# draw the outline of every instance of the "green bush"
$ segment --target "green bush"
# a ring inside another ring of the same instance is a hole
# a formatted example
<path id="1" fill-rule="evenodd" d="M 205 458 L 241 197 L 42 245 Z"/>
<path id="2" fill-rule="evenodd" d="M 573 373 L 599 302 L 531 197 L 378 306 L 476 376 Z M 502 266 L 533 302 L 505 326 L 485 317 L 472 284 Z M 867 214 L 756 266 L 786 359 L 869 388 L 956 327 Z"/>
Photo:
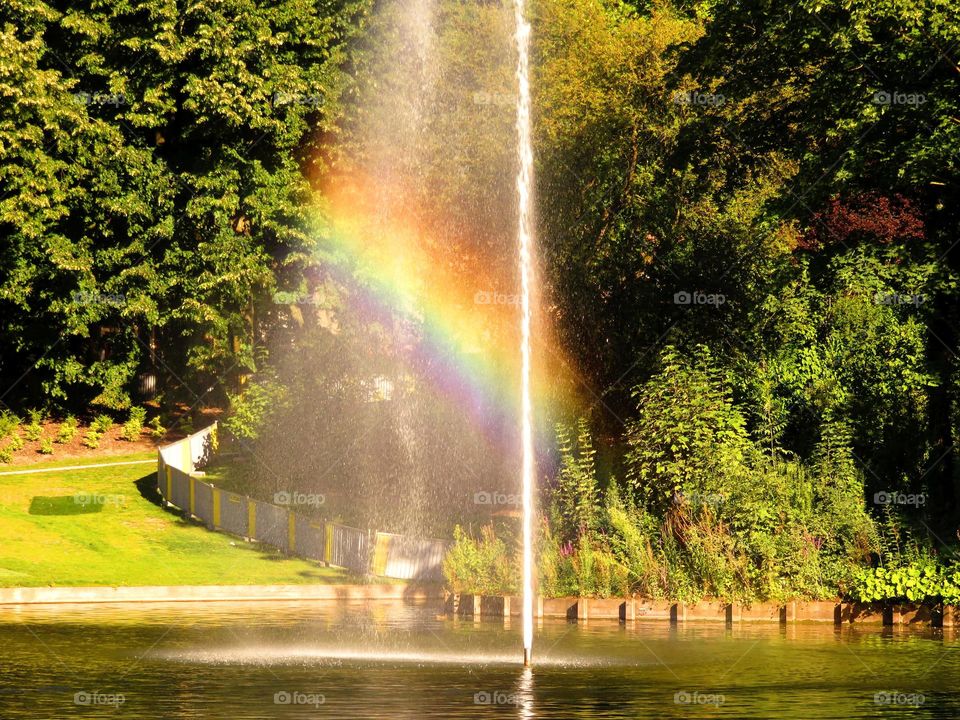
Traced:
<path id="1" fill-rule="evenodd" d="M 131 408 L 129 419 L 124 424 L 121 430 L 121 438 L 127 441 L 133 442 L 139 440 L 142 433 L 147 412 L 145 408 L 138 407 Z"/>
<path id="2" fill-rule="evenodd" d="M 473 539 L 458 524 L 454 529 L 454 543 L 444 559 L 443 568 L 449 588 L 455 592 L 490 595 L 516 593 L 519 586 L 515 563 L 502 539 L 498 538 L 492 526 L 483 526 L 479 538 Z"/>
<path id="3" fill-rule="evenodd" d="M 557 537 L 552 531 L 549 523 L 545 519 L 541 525 L 541 531 L 537 548 L 536 557 L 538 568 L 540 594 L 547 597 L 560 597 L 576 594 L 577 584 L 576 572 L 570 559 L 572 552 L 572 544 L 561 544 Z"/>
<path id="4" fill-rule="evenodd" d="M 99 447 L 100 443 L 100 438 L 102 437 L 102 433 L 98 432 L 92 425 L 91 427 L 84 436 L 83 445 L 91 449 L 95 449 Z"/>
<path id="5" fill-rule="evenodd" d="M 17 415 L 8 410 L 0 411 L 0 439 L 3 439 L 17 430 L 21 421 Z"/>
<path id="6" fill-rule="evenodd" d="M 929 556 L 925 556 L 905 565 L 859 569 L 855 574 L 850 594 L 853 598 L 862 602 L 889 601 L 902 601 L 955 604 L 960 603 L 960 565 L 945 566 L 938 563 L 936 559 Z"/>
<path id="7" fill-rule="evenodd" d="M 28 441 L 33 442 L 39 440 L 43 432 L 43 429 L 41 425 L 32 422 L 24 426 L 24 435 Z"/>
<path id="8" fill-rule="evenodd" d="M 825 423 L 812 465 L 804 465 L 772 448 L 761 450 L 747 434 L 745 419 L 734 404 L 729 385 L 704 348 L 697 348 L 691 361 L 672 348 L 663 353 L 662 371 L 634 393 L 639 399 L 639 418 L 628 426 L 628 474 L 638 502 L 661 522 L 660 538 L 651 538 L 655 555 L 665 556 L 668 545 L 676 555 L 667 566 L 674 575 L 678 562 L 695 592 L 728 599 L 784 600 L 794 596 L 817 597 L 836 596 L 877 546 L 875 525 L 863 505 L 863 478 L 853 463 L 850 434 L 841 423 Z"/>
<path id="9" fill-rule="evenodd" d="M 560 458 L 557 481 L 552 497 L 550 522 L 540 543 L 547 557 L 540 559 L 541 587 L 549 588 L 549 593 L 604 597 L 627 594 L 631 589 L 630 572 L 626 563 L 611 550 L 609 540 L 604 532 L 605 526 L 596 466 L 596 453 L 586 418 L 580 418 L 573 430 L 559 423 L 556 428 Z"/>
<path id="10" fill-rule="evenodd" d="M 670 509 L 678 496 L 702 497 L 722 493 L 729 485 L 740 484 L 749 473 L 749 465 L 756 454 L 747 432 L 745 419 L 732 400 L 730 388 L 714 365 L 709 350 L 703 346 L 696 348 L 692 361 L 674 347 L 668 347 L 661 356 L 661 371 L 645 384 L 636 388 L 633 394 L 638 400 L 638 417 L 627 425 L 627 478 L 635 492 L 649 508 L 663 513 Z"/>
<path id="11" fill-rule="evenodd" d="M 98 433 L 102 435 L 109 431 L 113 425 L 113 420 L 108 414 L 100 414 L 95 418 L 90 427 Z"/>
<path id="12" fill-rule="evenodd" d="M 230 414 L 222 423 L 232 436 L 240 440 L 255 441 L 271 415 L 286 406 L 288 397 L 287 388 L 280 383 L 273 371 L 265 370 L 252 382 L 246 390 L 238 395 L 230 395 Z"/>
<path id="13" fill-rule="evenodd" d="M 648 597 L 658 598 L 664 596 L 666 589 L 662 581 L 661 562 L 654 550 L 654 539 L 658 533 L 656 522 L 646 511 L 622 499 L 614 484 L 608 491 L 606 511 L 609 528 L 608 538 L 612 552 L 624 564 L 631 590 Z"/>
<path id="14" fill-rule="evenodd" d="M 552 534 L 548 525 L 544 524 L 538 547 L 536 561 L 538 565 L 540 594 L 548 597 L 569 596 L 600 597 L 627 596 L 635 589 L 628 566 L 608 544 L 609 538 L 600 534 L 584 533 L 575 541 L 560 542 L 558 538 Z"/>
<path id="15" fill-rule="evenodd" d="M 631 593 L 628 569 L 598 537 L 584 534 L 580 537 L 575 553 L 572 557 L 573 570 L 577 579 L 577 595 L 587 597 L 600 597 L 625 596 Z"/>
<path id="16" fill-rule="evenodd" d="M 773 447 L 763 449 L 751 438 L 724 375 L 714 368 L 708 350 L 699 347 L 689 360 L 672 347 L 663 353 L 661 371 L 634 392 L 639 401 L 637 418 L 628 424 L 625 486 L 611 476 L 602 481 L 597 476 L 593 447 L 585 421 L 578 422 L 575 441 L 569 429 L 558 427 L 560 466 L 550 505 L 550 523 L 540 542 L 541 587 L 545 593 L 598 595 L 635 593 L 686 601 L 709 597 L 741 602 L 835 597 L 849 587 L 855 573 L 879 547 L 876 526 L 863 504 L 864 481 L 853 460 L 850 434 L 842 423 L 825 422 L 811 462 L 803 463 Z"/>
<path id="17" fill-rule="evenodd" d="M 149 423 L 151 430 L 151 435 L 153 438 L 158 440 L 163 438 L 167 432 L 167 428 L 162 425 L 160 416 L 155 416 Z"/>
<path id="18" fill-rule="evenodd" d="M 52 454 L 54 450 L 53 441 L 49 438 L 43 438 L 40 440 L 40 444 L 38 452 L 42 454 Z"/>
<path id="19" fill-rule="evenodd" d="M 23 439 L 18 432 L 14 432 L 10 440 L 8 447 L 12 452 L 16 452 L 22 449 L 25 443 Z"/>
<path id="20" fill-rule="evenodd" d="M 57 443 L 64 444 L 68 443 L 73 439 L 76 434 L 78 426 L 78 419 L 72 415 L 68 415 L 64 421 L 60 424 L 56 440 Z"/>
<path id="21" fill-rule="evenodd" d="M 956 604 L 960 602 L 960 558 L 955 547 L 936 555 L 925 541 L 917 541 L 909 526 L 904 526 L 902 518 L 888 508 L 879 532 L 880 558 L 878 567 L 862 567 L 855 571 L 849 584 L 848 596 L 863 602 L 884 601 L 901 601 Z"/>
<path id="22" fill-rule="evenodd" d="M 9 447 L 5 447 L 0 450 L 0 463 L 7 464 L 12 462 L 12 452 Z"/>

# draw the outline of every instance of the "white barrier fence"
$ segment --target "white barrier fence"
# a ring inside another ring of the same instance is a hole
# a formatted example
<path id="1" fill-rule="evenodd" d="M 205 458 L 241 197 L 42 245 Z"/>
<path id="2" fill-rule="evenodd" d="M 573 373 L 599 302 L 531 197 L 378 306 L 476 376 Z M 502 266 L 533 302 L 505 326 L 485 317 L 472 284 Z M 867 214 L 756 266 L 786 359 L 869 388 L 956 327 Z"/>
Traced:
<path id="1" fill-rule="evenodd" d="M 441 540 L 414 538 L 388 533 L 368 531 L 319 520 L 295 513 L 288 509 L 221 489 L 194 476 L 197 468 L 208 460 L 216 448 L 217 428 L 215 424 L 158 450 L 158 489 L 165 501 L 207 524 L 212 529 L 227 532 L 277 548 L 284 552 L 342 567 L 359 574 L 367 573 L 390 578 L 442 581 L 442 564 L 447 545 Z"/>

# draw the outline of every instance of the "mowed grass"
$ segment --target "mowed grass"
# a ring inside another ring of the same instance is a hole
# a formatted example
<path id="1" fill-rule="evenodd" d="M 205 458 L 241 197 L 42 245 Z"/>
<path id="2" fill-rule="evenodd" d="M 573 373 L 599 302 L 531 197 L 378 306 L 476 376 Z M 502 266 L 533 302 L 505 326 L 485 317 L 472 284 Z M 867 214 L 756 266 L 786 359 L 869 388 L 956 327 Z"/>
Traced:
<path id="1" fill-rule="evenodd" d="M 0 476 L 0 587 L 34 586 L 266 584 L 349 583 L 353 579 L 343 572 L 279 553 L 187 521 L 155 504 L 156 466 L 144 464 Z M 140 453 L 83 462 L 53 462 L 29 466 L 31 471 L 66 465 L 84 465 L 156 458 L 156 453 Z"/>

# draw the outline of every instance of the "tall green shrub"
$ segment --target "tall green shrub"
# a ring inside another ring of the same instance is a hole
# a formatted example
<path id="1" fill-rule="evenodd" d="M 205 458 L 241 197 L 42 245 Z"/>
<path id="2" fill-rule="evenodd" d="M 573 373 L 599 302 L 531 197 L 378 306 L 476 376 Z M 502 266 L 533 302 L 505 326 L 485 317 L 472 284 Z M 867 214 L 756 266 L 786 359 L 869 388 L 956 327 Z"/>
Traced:
<path id="1" fill-rule="evenodd" d="M 668 347 L 662 354 L 660 372 L 633 392 L 638 404 L 637 417 L 627 425 L 627 479 L 640 500 L 653 509 L 665 511 L 681 496 L 703 498 L 724 493 L 748 475 L 755 451 L 747 434 L 745 419 L 733 403 L 729 389 L 706 347 L 698 345 L 690 359 L 675 347 Z"/>
<path id="2" fill-rule="evenodd" d="M 259 374 L 242 393 L 229 396 L 231 406 L 229 415 L 222 424 L 236 439 L 249 441 L 256 440 L 271 416 L 287 405 L 288 389 L 280 382 L 275 373 L 268 369 Z"/>
<path id="3" fill-rule="evenodd" d="M 597 529 L 600 509 L 600 495 L 596 471 L 596 455 L 587 420 L 581 417 L 576 423 L 576 437 L 566 425 L 558 424 L 556 430 L 560 460 L 556 486 L 552 495 L 556 529 L 561 539 L 565 541 L 574 541 L 582 535 L 588 535 Z"/>
<path id="4" fill-rule="evenodd" d="M 454 529 L 454 543 L 448 551 L 443 564 L 445 578 L 450 589 L 457 592 L 492 595 L 517 592 L 518 588 L 516 565 L 512 554 L 503 540 L 497 536 L 493 527 L 488 525 L 481 528 L 479 537 L 472 537 L 458 525 Z"/>

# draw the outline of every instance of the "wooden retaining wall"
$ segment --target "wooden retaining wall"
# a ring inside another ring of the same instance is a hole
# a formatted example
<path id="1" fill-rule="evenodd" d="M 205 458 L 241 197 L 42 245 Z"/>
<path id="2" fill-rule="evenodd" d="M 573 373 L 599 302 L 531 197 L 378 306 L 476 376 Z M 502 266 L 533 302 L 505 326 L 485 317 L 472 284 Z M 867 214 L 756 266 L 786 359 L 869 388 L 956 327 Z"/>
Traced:
<path id="1" fill-rule="evenodd" d="M 841 624 L 862 624 L 888 626 L 909 626 L 960 627 L 960 606 L 947 606 L 940 608 L 911 604 L 850 603 L 838 601 L 797 601 L 785 603 L 755 603 L 748 605 L 707 600 L 694 603 L 684 603 L 644 598 L 591 598 L 564 597 L 560 598 L 536 598 L 533 615 L 537 618 L 563 619 L 582 622 L 596 620 L 627 622 L 641 620 L 656 620 L 674 623 L 701 622 L 740 623 L 744 622 L 789 623 L 807 622 Z M 447 594 L 447 613 L 472 619 L 518 617 L 521 612 L 521 601 L 519 597 L 479 596 L 464 594 Z"/>

